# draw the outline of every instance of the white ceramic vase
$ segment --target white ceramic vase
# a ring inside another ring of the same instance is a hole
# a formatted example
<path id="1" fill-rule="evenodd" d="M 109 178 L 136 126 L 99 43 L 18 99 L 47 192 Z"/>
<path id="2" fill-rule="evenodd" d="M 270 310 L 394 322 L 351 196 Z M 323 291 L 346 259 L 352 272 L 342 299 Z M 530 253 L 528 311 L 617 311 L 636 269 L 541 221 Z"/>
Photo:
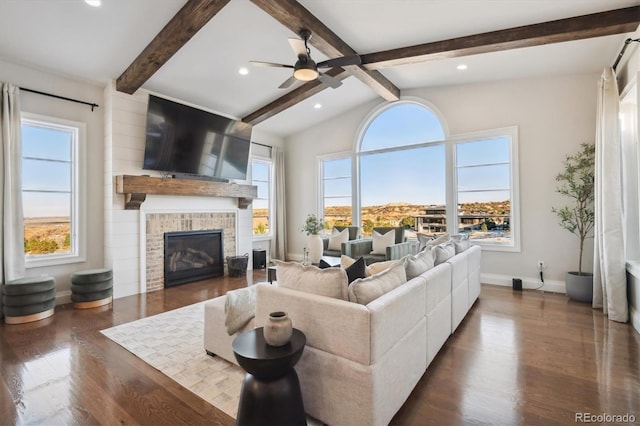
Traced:
<path id="1" fill-rule="evenodd" d="M 318 264 L 323 253 L 323 242 L 321 237 L 317 234 L 309 235 L 308 241 L 309 249 L 310 261 L 314 264 Z"/>
<path id="2" fill-rule="evenodd" d="M 291 320 L 286 312 L 278 311 L 269 314 L 268 320 L 263 332 L 266 343 L 271 346 L 282 346 L 288 343 L 292 335 L 292 331 L 293 329 Z"/>

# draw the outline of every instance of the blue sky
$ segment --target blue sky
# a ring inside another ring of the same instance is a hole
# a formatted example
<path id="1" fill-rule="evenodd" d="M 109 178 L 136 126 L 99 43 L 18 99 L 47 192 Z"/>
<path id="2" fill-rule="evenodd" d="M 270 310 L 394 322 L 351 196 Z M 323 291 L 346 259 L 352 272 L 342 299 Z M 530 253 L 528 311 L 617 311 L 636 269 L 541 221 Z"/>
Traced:
<path id="1" fill-rule="evenodd" d="M 40 217 L 69 216 L 71 207 L 70 194 L 65 191 L 70 191 L 70 182 L 71 164 L 72 134 L 68 131 L 39 127 L 31 125 L 22 125 L 23 185 L 24 190 L 59 191 L 64 192 L 23 192 L 23 201 L 24 217 Z M 36 157 L 44 160 L 34 160 L 29 157 Z"/>

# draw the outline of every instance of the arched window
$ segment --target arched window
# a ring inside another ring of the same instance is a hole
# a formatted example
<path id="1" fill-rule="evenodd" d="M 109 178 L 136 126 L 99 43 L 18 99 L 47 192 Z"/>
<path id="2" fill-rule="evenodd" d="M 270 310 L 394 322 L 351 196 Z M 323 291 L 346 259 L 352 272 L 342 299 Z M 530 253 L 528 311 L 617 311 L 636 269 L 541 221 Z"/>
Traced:
<path id="1" fill-rule="evenodd" d="M 390 105 L 372 117 L 361 137 L 358 156 L 359 166 L 360 223 L 363 235 L 370 235 L 373 227 L 405 225 L 414 228 L 421 215 L 425 215 L 425 206 L 437 212 L 435 217 L 428 221 L 429 230 L 433 232 L 446 232 L 446 170 L 445 133 L 442 124 L 434 112 L 426 107 L 414 102 L 401 102 Z"/>
<path id="2" fill-rule="evenodd" d="M 517 127 L 513 127 L 468 133 L 461 136 L 449 136 L 444 122 L 433 108 L 419 102 L 403 100 L 383 107 L 376 111 L 363 126 L 354 152 L 334 154 L 319 158 L 321 211 L 328 229 L 336 225 L 359 224 L 363 236 L 371 235 L 373 227 L 405 226 L 410 230 L 405 233 L 411 239 L 417 233 L 436 235 L 447 232 L 451 234 L 468 234 L 471 240 L 488 248 L 504 251 L 519 251 Z"/>
<path id="3" fill-rule="evenodd" d="M 422 144 L 427 142 L 444 141 L 445 135 L 441 122 L 433 112 L 422 105 L 412 102 L 403 102 L 390 105 L 374 116 L 367 126 L 360 143 L 360 152 L 374 151 L 382 149 Z"/>

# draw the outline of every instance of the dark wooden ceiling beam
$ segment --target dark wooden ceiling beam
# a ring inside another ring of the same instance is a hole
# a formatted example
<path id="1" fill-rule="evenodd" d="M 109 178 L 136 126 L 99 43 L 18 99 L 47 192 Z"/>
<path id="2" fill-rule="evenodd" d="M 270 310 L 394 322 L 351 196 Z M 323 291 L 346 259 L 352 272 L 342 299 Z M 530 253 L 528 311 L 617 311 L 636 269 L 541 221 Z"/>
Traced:
<path id="1" fill-rule="evenodd" d="M 145 48 L 116 81 L 116 90 L 126 93 L 132 94 L 139 88 L 184 45 L 231 0 L 189 0 L 182 8 L 164 27 Z"/>
<path id="2" fill-rule="evenodd" d="M 312 31 L 310 44 L 328 57 L 332 58 L 357 54 L 353 49 L 310 12 L 295 0 L 250 0 L 255 4 L 283 25 L 298 35 L 303 28 Z M 370 87 L 379 95 L 390 102 L 400 99 L 400 89 L 379 72 L 374 70 L 368 70 L 362 66 L 351 65 L 343 68 Z"/>
<path id="3" fill-rule="evenodd" d="M 242 118 L 242 121 L 254 125 L 266 120 L 271 117 L 300 102 L 328 88 L 318 80 L 312 80 L 289 92 L 276 100 L 253 112 Z M 335 78 L 341 81 L 352 75 L 343 68 L 333 68 L 324 73 Z"/>
<path id="4" fill-rule="evenodd" d="M 465 56 L 554 43 L 571 41 L 595 37 L 605 36 L 636 31 L 640 22 L 640 6 L 613 10 L 502 30 L 401 48 L 361 55 L 363 65 L 371 70 L 431 60 Z"/>

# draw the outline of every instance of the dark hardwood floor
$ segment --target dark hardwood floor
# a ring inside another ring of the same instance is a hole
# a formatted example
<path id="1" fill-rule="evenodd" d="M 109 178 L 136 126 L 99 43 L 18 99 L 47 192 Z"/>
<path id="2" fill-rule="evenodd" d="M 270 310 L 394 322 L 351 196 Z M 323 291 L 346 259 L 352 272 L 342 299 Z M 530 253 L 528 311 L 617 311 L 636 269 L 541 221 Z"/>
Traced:
<path id="1" fill-rule="evenodd" d="M 576 413 L 618 415 L 631 414 L 640 423 L 640 337 L 629 325 L 611 322 L 590 306 L 570 301 L 563 295 L 527 291 L 515 293 L 509 288 L 484 285 L 480 297 L 454 335 L 448 340 L 392 423 L 400 425 L 458 425 L 462 424 L 529 425 L 574 424 Z M 233 420 L 100 334 L 99 330 L 215 297 L 229 290 L 267 279 L 264 271 L 249 271 L 247 277 L 223 278 L 184 285 L 144 295 L 116 299 L 112 306 L 82 311 L 72 309 L 70 305 L 59 306 L 52 318 L 24 325 L 0 325 L 0 424 L 71 425 L 105 424 L 188 425 L 208 424 L 233 425 Z"/>

